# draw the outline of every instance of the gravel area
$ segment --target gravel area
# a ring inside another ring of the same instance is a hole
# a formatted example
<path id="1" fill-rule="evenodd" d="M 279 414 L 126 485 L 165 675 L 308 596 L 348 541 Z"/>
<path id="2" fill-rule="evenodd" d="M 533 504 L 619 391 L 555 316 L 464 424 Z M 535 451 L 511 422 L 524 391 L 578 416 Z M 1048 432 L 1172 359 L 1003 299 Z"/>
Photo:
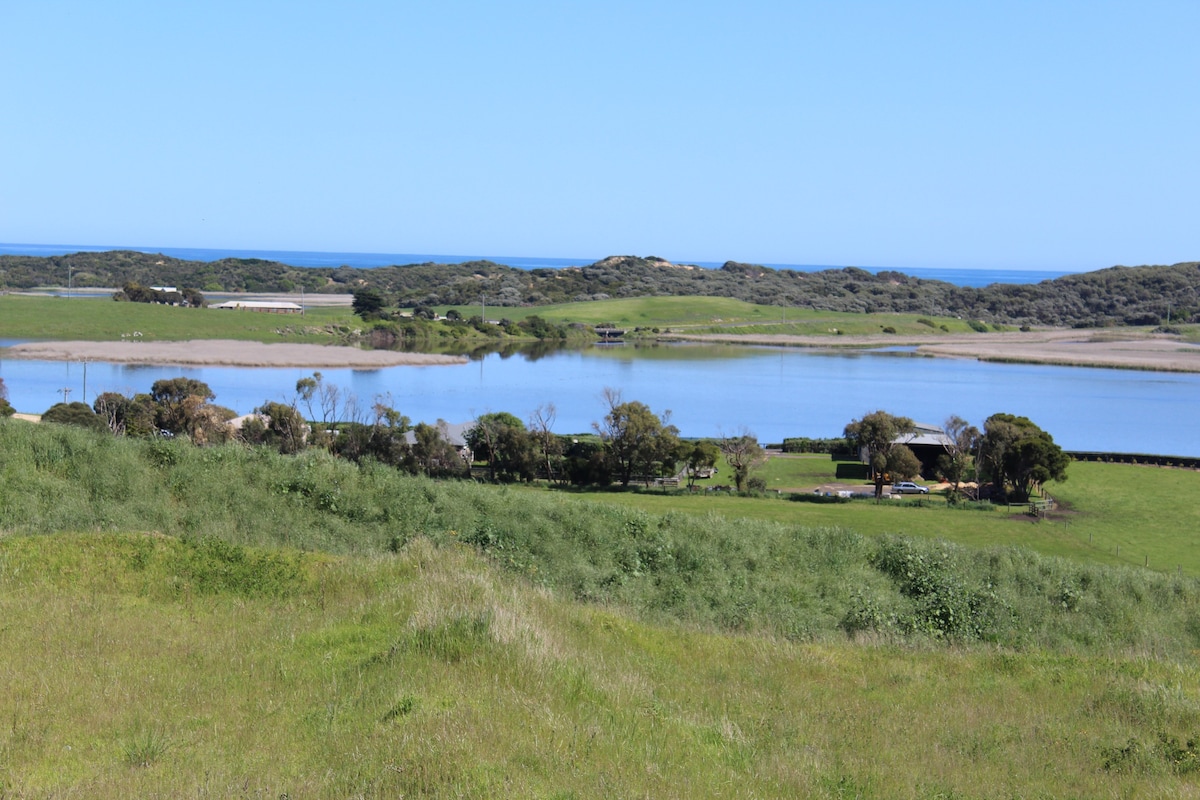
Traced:
<path id="1" fill-rule="evenodd" d="M 985 361 L 994 361 L 1136 369 L 1157 371 L 1200 372 L 1200 346 L 1189 343 L 1177 336 L 1137 331 L 1054 329 L 1045 331 L 916 336 L 894 335 L 846 336 L 741 335 L 735 334 L 672 334 L 671 338 L 701 341 L 833 349 L 911 346 L 919 353 L 945 357 L 972 358 Z"/>

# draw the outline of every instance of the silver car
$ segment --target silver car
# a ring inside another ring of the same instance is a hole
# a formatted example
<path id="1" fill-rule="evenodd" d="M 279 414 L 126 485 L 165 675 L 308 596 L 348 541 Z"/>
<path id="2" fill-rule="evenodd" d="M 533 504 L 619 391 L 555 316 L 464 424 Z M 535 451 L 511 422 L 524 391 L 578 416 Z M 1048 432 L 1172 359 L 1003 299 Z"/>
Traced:
<path id="1" fill-rule="evenodd" d="M 930 491 L 928 488 L 912 482 L 898 482 L 892 485 L 892 493 L 897 494 L 915 493 L 926 494 Z"/>

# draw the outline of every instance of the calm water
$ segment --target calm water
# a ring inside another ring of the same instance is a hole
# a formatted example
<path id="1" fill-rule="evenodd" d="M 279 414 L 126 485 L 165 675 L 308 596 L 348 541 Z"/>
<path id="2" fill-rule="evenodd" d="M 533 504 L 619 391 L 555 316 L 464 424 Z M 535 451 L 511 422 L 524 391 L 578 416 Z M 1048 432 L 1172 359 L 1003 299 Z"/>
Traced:
<path id="1" fill-rule="evenodd" d="M 606 256 L 586 258 L 555 258 L 430 254 L 406 254 L 223 249 L 123 246 L 11 244 L 0 244 L 0 254 L 47 256 L 113 250 L 128 250 L 161 254 L 186 260 L 211 261 L 226 258 L 256 258 L 304 267 L 338 267 L 343 265 L 363 268 L 431 262 L 438 263 L 458 263 L 474 260 L 487 260 L 521 269 L 552 268 L 589 265 Z M 967 269 L 899 268 L 880 266 L 861 267 L 874 273 L 890 269 L 924 279 L 938 280 L 962 286 L 980 287 L 995 283 L 1030 284 L 1072 273 L 1058 270 Z M 847 265 L 811 265 L 765 264 L 771 268 L 810 271 L 841 268 Z M 699 266 L 713 268 L 719 267 L 725 262 L 685 261 Z"/>
<path id="2" fill-rule="evenodd" d="M 586 432 L 606 411 L 601 396 L 605 386 L 620 389 L 625 399 L 642 401 L 658 413 L 671 409 L 673 422 L 688 436 L 712 436 L 748 428 L 764 441 L 777 442 L 790 436 L 835 437 L 851 419 L 880 408 L 936 425 L 954 413 L 978 425 L 991 413 L 1005 412 L 1028 416 L 1067 449 L 1200 456 L 1199 375 L 1025 365 L 989 364 L 967 360 L 923 358 L 899 352 L 825 354 L 802 350 L 681 345 L 636 349 L 627 345 L 551 354 L 534 360 L 494 354 L 460 366 L 322 370 L 326 380 L 354 393 L 367 406 L 378 395 L 390 395 L 390 404 L 415 421 L 465 421 L 488 411 L 507 411 L 525 419 L 538 405 L 553 402 L 558 410 L 557 432 Z M 100 391 L 145 392 L 158 379 L 187 375 L 207 382 L 217 395 L 216 402 L 244 413 L 269 400 L 290 400 L 296 381 L 312 371 L 294 368 L 194 368 L 127 366 L 92 362 L 87 365 L 86 398 L 89 404 Z M 5 359 L 0 366 L 13 405 L 20 411 L 39 413 L 62 399 L 61 388 L 71 388 L 70 401 L 84 398 L 83 364 Z"/>

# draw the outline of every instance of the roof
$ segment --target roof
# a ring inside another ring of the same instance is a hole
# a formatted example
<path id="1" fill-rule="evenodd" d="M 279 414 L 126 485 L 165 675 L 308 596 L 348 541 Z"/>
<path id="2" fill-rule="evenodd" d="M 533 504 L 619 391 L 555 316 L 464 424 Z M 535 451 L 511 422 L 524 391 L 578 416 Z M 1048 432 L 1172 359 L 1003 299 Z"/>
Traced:
<path id="1" fill-rule="evenodd" d="M 434 427 L 438 428 L 442 435 L 452 446 L 461 448 L 468 446 L 464 435 L 476 425 L 474 420 L 461 423 L 449 423 L 439 419 Z M 406 442 L 410 445 L 416 443 L 415 434 L 411 430 L 405 433 Z"/>
<path id="2" fill-rule="evenodd" d="M 914 432 L 910 434 L 904 434 L 896 438 L 895 443 L 909 445 L 920 445 L 940 447 L 948 447 L 954 443 L 939 426 L 916 422 L 914 426 Z"/>
<path id="3" fill-rule="evenodd" d="M 241 308 L 253 310 L 291 310 L 298 311 L 303 310 L 301 306 L 295 303 L 289 302 L 275 302 L 240 300 L 233 300 L 211 307 L 219 309 L 241 309 Z"/>

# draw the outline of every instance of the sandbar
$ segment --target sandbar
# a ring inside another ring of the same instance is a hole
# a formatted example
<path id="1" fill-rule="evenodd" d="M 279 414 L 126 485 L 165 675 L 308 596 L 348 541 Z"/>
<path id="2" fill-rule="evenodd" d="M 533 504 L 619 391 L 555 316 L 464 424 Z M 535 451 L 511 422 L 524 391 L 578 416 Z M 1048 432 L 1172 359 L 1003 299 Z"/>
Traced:
<path id="1" fill-rule="evenodd" d="M 1126 331 L 1107 329 L 1051 329 L 1031 332 L 1005 332 L 952 335 L 887 335 L 845 336 L 766 334 L 673 334 L 671 338 L 699 341 L 831 349 L 870 349 L 888 347 L 912 347 L 917 354 L 944 357 L 970 358 L 982 361 L 1113 368 L 1173 372 L 1200 372 L 1200 346 L 1186 342 L 1179 336 L 1134 330 Z"/>
<path id="2" fill-rule="evenodd" d="M 464 356 L 398 352 L 385 350 L 363 350 L 346 346 L 225 340 L 156 341 L 127 341 L 115 342 L 77 341 L 57 341 L 21 343 L 0 351 L 7 358 L 68 361 L 96 361 L 116 363 L 156 365 L 265 367 L 338 368 L 375 368 L 395 366 L 458 365 L 468 362 Z"/>

